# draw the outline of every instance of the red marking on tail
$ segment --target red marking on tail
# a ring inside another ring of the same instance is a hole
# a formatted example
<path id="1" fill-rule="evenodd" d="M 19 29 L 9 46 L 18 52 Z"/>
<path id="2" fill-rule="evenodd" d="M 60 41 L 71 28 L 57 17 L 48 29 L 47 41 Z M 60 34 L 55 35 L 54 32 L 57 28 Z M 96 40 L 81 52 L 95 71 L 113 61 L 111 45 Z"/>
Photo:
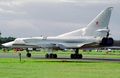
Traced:
<path id="1" fill-rule="evenodd" d="M 97 21 L 96 24 L 97 25 L 100 23 Z"/>

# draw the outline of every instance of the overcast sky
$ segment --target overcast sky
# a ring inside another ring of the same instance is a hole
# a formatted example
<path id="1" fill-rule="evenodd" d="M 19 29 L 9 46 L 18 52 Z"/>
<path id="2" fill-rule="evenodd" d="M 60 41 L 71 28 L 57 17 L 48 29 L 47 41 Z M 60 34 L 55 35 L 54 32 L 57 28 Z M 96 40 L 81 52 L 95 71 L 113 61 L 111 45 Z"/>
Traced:
<path id="1" fill-rule="evenodd" d="M 114 8 L 110 22 L 109 27 L 110 27 L 112 36 L 118 39 L 120 39 L 120 0 L 0 0 L 0 31 L 2 32 L 2 36 L 24 37 L 33 37 L 42 35 L 49 36 L 54 36 L 62 34 L 66 32 L 67 32 L 78 29 L 79 28 L 84 27 L 100 12 L 104 9 L 110 6 L 113 6 Z"/>

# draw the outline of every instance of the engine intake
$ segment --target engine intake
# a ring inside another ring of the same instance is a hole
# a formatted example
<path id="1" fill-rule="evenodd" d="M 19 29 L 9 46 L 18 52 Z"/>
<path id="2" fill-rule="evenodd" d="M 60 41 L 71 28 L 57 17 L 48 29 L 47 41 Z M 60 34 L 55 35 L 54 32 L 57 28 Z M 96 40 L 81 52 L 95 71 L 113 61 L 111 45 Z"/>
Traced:
<path id="1" fill-rule="evenodd" d="M 114 42 L 113 38 L 103 38 L 100 44 L 100 46 L 111 46 L 115 43 Z"/>

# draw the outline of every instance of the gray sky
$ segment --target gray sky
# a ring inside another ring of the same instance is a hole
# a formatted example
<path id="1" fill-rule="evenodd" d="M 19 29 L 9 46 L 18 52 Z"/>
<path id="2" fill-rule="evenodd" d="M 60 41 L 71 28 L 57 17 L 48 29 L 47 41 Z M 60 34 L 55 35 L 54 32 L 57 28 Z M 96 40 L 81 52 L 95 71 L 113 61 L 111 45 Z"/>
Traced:
<path id="1" fill-rule="evenodd" d="M 113 6 L 114 8 L 109 26 L 110 27 L 112 36 L 118 39 L 120 39 L 120 0 L 0 0 L 0 31 L 2 32 L 2 36 L 24 37 L 33 37 L 42 35 L 49 36 L 55 36 L 67 32 L 78 29 L 79 28 L 84 27 L 100 12 L 104 9 L 110 6 Z"/>

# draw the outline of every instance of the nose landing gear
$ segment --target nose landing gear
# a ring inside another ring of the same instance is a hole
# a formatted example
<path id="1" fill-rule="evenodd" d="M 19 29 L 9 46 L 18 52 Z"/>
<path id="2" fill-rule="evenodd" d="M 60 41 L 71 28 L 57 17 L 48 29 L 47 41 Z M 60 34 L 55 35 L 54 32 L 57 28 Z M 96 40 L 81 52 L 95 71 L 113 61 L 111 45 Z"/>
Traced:
<path id="1" fill-rule="evenodd" d="M 25 55 L 30 58 L 31 56 L 31 52 L 30 54 L 29 52 Z"/>
<path id="2" fill-rule="evenodd" d="M 31 56 L 31 54 L 27 48 L 26 50 L 27 52 L 26 57 L 30 58 Z"/>

